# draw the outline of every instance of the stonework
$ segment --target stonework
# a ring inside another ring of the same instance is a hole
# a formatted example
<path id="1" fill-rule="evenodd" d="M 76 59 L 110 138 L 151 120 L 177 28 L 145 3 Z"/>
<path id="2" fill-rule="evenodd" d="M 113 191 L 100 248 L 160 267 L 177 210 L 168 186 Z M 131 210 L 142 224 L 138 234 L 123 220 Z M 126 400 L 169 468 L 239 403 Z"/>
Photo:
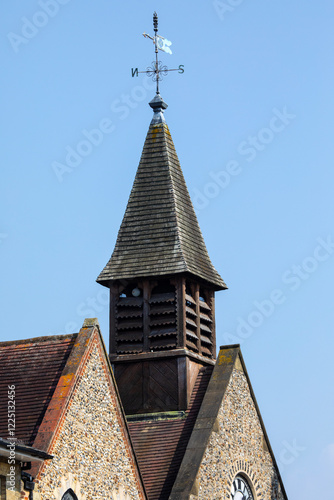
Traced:
<path id="1" fill-rule="evenodd" d="M 71 488 L 76 494 L 79 500 L 103 500 L 112 499 L 127 500 L 144 499 L 129 442 L 122 419 L 122 415 L 117 398 L 106 363 L 103 358 L 99 342 L 95 336 L 94 345 L 85 361 L 83 371 L 79 376 L 65 414 L 60 423 L 51 448 L 48 452 L 54 456 L 53 460 L 46 461 L 37 477 L 34 495 L 34 500 L 60 500 L 67 489 Z"/>
<path id="2" fill-rule="evenodd" d="M 244 373 L 239 359 L 237 359 L 223 402 L 219 411 L 217 422 L 212 433 L 197 476 L 196 486 L 197 492 L 193 491 L 190 500 L 206 500 L 231 499 L 231 488 L 233 480 L 238 473 L 244 476 L 252 489 L 255 500 L 284 500 L 276 471 L 270 454 L 267 448 L 265 439 L 255 405 Z"/>

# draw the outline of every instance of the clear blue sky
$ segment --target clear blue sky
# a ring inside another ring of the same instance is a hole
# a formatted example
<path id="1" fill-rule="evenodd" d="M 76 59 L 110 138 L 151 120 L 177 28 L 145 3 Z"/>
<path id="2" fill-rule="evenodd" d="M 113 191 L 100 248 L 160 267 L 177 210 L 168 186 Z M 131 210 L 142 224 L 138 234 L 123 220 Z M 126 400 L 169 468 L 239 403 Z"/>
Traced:
<path id="1" fill-rule="evenodd" d="M 316 3 L 297 0 L 223 0 L 219 2 L 96 1 L 58 0 L 53 5 L 43 0 L 1 2 L 1 115 L 2 185 L 0 221 L 2 340 L 78 331 L 85 317 L 98 317 L 106 342 L 108 335 L 107 294 L 94 280 L 108 260 L 113 249 L 152 114 L 147 102 L 153 97 L 152 83 L 143 76 L 131 78 L 131 67 L 146 68 L 154 58 L 152 44 L 140 34 L 152 31 L 152 11 L 158 10 L 160 33 L 172 41 L 173 55 L 161 54 L 160 59 L 171 68 L 184 64 L 185 74 L 171 73 L 163 81 L 160 92 L 169 106 L 165 114 L 213 263 L 230 288 L 217 294 L 217 322 L 218 344 L 240 343 L 271 443 L 280 466 L 290 500 L 314 500 L 326 487 L 326 499 L 334 500 L 334 490 L 327 491 L 329 477 L 334 476 L 333 393 L 333 290 L 334 258 L 333 195 L 334 75 L 333 71 L 334 3 L 328 0 Z M 99 126 L 104 132 L 92 134 Z"/>

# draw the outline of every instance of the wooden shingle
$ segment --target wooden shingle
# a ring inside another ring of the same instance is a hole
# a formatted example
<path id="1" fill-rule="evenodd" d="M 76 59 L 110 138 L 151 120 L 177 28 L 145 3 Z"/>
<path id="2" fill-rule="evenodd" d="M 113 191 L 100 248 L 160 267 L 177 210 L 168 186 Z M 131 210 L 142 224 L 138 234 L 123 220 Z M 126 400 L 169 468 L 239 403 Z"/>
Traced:
<path id="1" fill-rule="evenodd" d="M 211 263 L 183 175 L 171 136 L 167 124 L 163 122 L 156 123 L 152 120 L 145 142 L 139 165 L 126 210 L 118 235 L 114 251 L 109 261 L 96 280 L 107 287 L 110 281 L 151 276 L 163 276 L 182 273 L 189 273 L 208 282 L 218 290 L 226 288 L 224 281 Z"/>

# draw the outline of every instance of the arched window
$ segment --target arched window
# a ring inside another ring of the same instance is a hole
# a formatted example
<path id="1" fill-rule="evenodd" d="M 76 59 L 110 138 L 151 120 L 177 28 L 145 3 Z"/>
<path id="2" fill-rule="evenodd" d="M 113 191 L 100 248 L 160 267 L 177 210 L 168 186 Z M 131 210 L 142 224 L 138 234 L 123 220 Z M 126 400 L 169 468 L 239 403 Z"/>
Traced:
<path id="1" fill-rule="evenodd" d="M 68 489 L 63 495 L 61 500 L 78 500 L 76 495 L 75 494 L 72 489 Z"/>

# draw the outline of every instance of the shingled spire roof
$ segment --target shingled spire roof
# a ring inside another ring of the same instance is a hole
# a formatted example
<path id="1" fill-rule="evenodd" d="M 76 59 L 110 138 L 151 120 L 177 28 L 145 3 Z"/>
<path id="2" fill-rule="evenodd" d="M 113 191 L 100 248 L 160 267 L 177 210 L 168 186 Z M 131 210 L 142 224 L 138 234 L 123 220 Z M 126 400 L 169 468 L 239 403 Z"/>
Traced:
<path id="1" fill-rule="evenodd" d="M 114 251 L 109 261 L 97 279 L 99 283 L 106 286 L 113 280 L 155 276 L 163 276 L 180 273 L 189 273 L 210 283 L 217 289 L 225 289 L 226 285 L 212 264 L 210 260 L 183 175 L 171 136 L 162 111 L 168 107 L 158 93 L 149 104 L 155 112 L 148 131 L 140 161 L 123 220 L 118 235 Z"/>

